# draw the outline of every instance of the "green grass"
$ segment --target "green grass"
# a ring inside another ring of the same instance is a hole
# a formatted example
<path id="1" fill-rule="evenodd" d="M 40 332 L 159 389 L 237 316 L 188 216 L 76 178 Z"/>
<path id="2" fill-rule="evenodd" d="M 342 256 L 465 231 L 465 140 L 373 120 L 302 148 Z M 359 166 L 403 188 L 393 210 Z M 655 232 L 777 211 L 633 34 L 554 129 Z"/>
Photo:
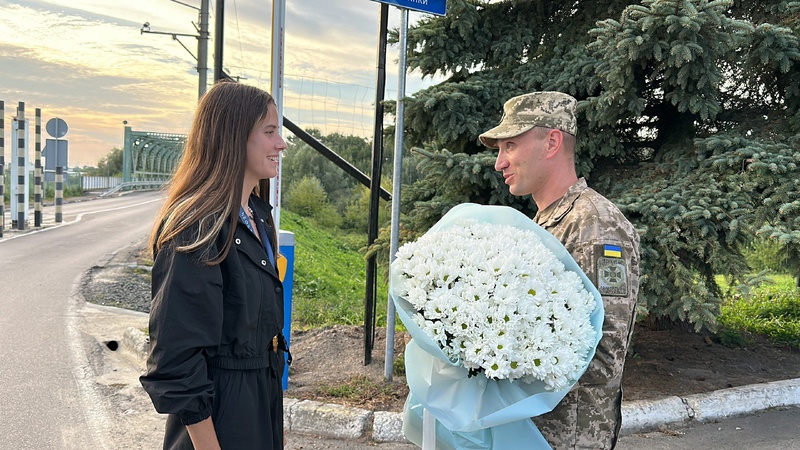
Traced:
<path id="1" fill-rule="evenodd" d="M 366 245 L 367 239 L 366 231 L 362 234 L 352 234 L 335 229 L 319 227 L 312 219 L 303 217 L 285 209 L 281 213 L 281 229 L 293 232 L 295 239 L 294 280 L 292 299 L 292 323 L 294 328 L 301 329 L 315 328 L 338 324 L 364 324 L 365 311 L 366 261 L 359 250 Z M 383 273 L 379 266 L 377 276 L 378 280 L 376 313 L 378 326 L 385 326 L 388 290 Z"/>
<path id="2" fill-rule="evenodd" d="M 718 319 L 720 328 L 717 334 L 722 342 L 737 345 L 745 341 L 747 335 L 761 335 L 766 337 L 776 344 L 793 347 L 800 348 L 800 289 L 795 288 L 795 279 L 788 275 L 773 275 L 769 276 L 771 283 L 764 284 L 752 290 L 746 295 L 732 295 L 721 305 L 721 313 Z"/>

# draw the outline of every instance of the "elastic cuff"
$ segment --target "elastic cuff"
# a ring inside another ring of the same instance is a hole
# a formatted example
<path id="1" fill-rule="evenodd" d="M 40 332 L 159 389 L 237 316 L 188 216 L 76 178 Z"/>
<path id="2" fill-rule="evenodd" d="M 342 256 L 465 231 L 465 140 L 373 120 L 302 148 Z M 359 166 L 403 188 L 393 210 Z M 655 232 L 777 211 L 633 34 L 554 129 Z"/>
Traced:
<path id="1" fill-rule="evenodd" d="M 209 407 L 199 412 L 178 416 L 181 423 L 186 426 L 195 424 L 200 422 L 206 419 L 211 416 L 212 412 L 212 407 Z"/>

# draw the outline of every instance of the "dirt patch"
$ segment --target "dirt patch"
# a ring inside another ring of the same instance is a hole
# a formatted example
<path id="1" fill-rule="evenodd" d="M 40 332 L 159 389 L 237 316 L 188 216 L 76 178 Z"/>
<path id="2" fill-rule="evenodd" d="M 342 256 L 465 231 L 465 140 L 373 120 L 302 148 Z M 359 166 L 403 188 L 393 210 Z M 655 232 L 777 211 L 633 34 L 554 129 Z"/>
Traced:
<path id="1" fill-rule="evenodd" d="M 767 339 L 757 336 L 748 336 L 743 347 L 732 347 L 719 343 L 715 336 L 700 334 L 684 329 L 667 328 L 651 324 L 638 324 L 635 332 L 632 356 L 627 357 L 623 378 L 624 399 L 629 400 L 651 399 L 674 395 L 682 396 L 728 388 L 800 377 L 800 349 L 774 346 Z"/>
<path id="2" fill-rule="evenodd" d="M 670 328 L 646 323 L 637 325 L 632 354 L 627 358 L 623 379 L 624 400 L 629 401 L 688 395 L 752 384 L 796 378 L 800 375 L 800 350 L 774 346 L 764 339 L 750 337 L 744 347 L 731 347 L 715 342 L 710 336 L 683 329 Z M 338 326 L 292 333 L 292 353 L 295 360 L 291 368 L 287 397 L 336 403 L 376 410 L 401 411 L 408 391 L 404 376 L 393 376 L 393 383 L 384 381 L 385 329 L 377 330 L 371 365 L 365 365 L 363 328 L 358 326 Z M 395 355 L 402 355 L 405 344 L 405 334 L 397 334 L 395 341 Z M 364 386 L 363 395 L 354 395 L 348 386 Z"/>
<path id="3" fill-rule="evenodd" d="M 374 344 L 370 364 L 366 364 L 363 326 L 336 326 L 331 327 L 292 332 L 290 346 L 294 360 L 290 369 L 288 388 L 285 395 L 290 398 L 315 400 L 330 403 L 335 403 L 379 411 L 401 411 L 408 391 L 404 376 L 392 370 L 392 381 L 387 381 L 385 364 L 386 334 L 385 328 L 376 329 Z M 402 333 L 395 335 L 394 353 L 396 357 L 402 357 L 407 335 Z M 402 368 L 402 359 L 395 361 Z"/>

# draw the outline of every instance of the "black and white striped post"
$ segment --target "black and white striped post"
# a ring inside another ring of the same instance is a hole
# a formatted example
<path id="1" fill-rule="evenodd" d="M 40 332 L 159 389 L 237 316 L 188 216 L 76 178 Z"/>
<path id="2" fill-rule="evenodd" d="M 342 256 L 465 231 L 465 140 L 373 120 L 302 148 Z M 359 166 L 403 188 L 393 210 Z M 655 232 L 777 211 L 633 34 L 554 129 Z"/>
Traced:
<path id="1" fill-rule="evenodd" d="M 4 157 L 3 152 L 4 150 L 2 142 L 4 131 L 2 124 L 2 117 L 3 111 L 2 106 L 2 102 L 0 102 L 0 238 L 4 237 L 3 236 L 3 232 L 5 224 L 4 197 L 4 187 L 5 183 L 4 176 Z"/>
<path id="2" fill-rule="evenodd" d="M 4 101 L 0 100 L 0 237 L 2 237 L 5 224 L 4 197 L 5 182 L 4 177 L 4 159 L 5 149 L 4 145 L 5 127 L 4 116 L 5 118 Z"/>
<path id="3" fill-rule="evenodd" d="M 57 166 L 55 170 L 55 222 L 60 224 L 63 220 L 62 210 L 63 202 L 63 166 Z"/>
<path id="4" fill-rule="evenodd" d="M 26 225 L 25 214 L 25 195 L 26 157 L 27 155 L 25 143 L 25 106 L 24 102 L 19 102 L 17 110 L 17 138 L 18 142 L 17 147 L 17 153 L 18 175 L 17 184 L 18 188 L 17 193 L 17 230 L 24 230 Z"/>
<path id="5" fill-rule="evenodd" d="M 41 108 L 35 108 L 35 151 L 34 156 L 35 160 L 34 179 L 34 227 L 42 227 L 42 189 L 43 173 L 41 161 Z"/>

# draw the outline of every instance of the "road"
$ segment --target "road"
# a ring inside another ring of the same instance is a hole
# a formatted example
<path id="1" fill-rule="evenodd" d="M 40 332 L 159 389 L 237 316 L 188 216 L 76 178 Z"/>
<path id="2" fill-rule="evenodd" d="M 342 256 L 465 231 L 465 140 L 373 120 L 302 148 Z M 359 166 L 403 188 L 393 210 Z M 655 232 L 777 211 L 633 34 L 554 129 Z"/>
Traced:
<path id="1" fill-rule="evenodd" d="M 800 436 L 798 432 L 800 421 L 800 407 L 790 407 L 760 412 L 755 414 L 702 424 L 697 422 L 685 427 L 666 427 L 663 432 L 642 433 L 623 437 L 616 448 L 618 450 L 636 450 L 640 449 L 657 450 L 690 449 L 717 450 L 747 450 L 751 449 L 768 450 L 784 450 L 800 448 Z"/>
<path id="2" fill-rule="evenodd" d="M 0 242 L 0 381 L 0 426 L 2 430 L 0 449 L 96 449 L 111 448 L 108 434 L 110 418 L 88 362 L 84 337 L 78 330 L 76 312 L 76 289 L 83 274 L 100 260 L 140 241 L 147 235 L 160 202 L 160 196 L 156 191 L 108 199 L 63 205 L 64 225 L 46 228 L 42 231 L 25 234 L 6 232 Z M 45 216 L 54 214 L 51 207 L 43 212 Z"/>

